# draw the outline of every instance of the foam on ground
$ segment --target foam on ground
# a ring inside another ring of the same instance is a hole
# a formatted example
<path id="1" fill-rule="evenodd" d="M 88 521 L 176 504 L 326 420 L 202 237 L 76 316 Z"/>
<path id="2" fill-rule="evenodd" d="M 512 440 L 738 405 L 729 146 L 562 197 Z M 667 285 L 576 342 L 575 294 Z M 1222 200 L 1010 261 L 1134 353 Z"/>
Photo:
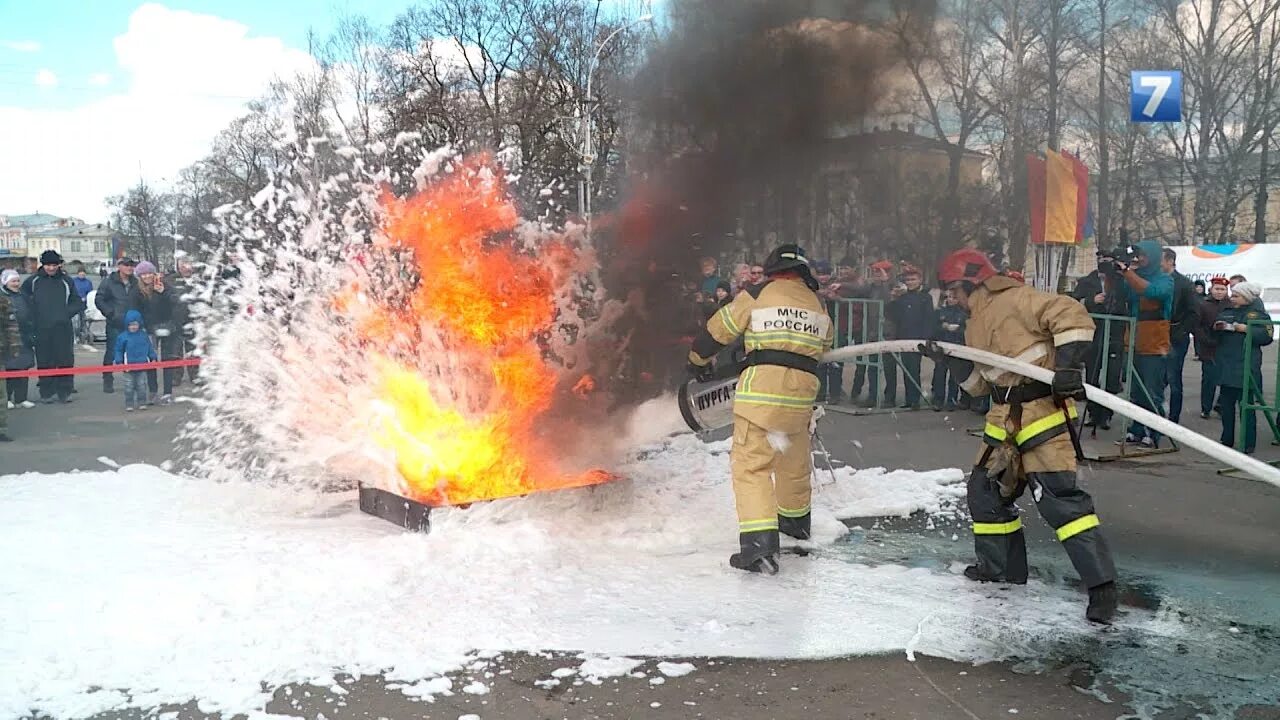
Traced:
<path id="1" fill-rule="evenodd" d="M 430 535 L 410 534 L 357 511 L 355 497 L 182 478 L 149 466 L 127 466 L 115 472 L 0 476 L 0 668 L 0 718 L 33 713 L 65 717 L 200 698 L 202 710 L 232 714 L 260 710 L 279 685 L 377 673 L 422 695 L 459 689 L 437 676 L 499 651 L 574 651 L 590 656 L 582 675 L 609 669 L 604 658 L 721 656 L 801 658 L 905 651 L 980 662 L 1014 656 L 1043 641 L 1089 634 L 1080 597 L 1035 582 L 1014 592 L 970 585 L 955 575 L 889 565 L 870 567 L 822 555 L 784 557 L 782 574 L 768 578 L 737 572 L 725 564 L 738 539 L 724 443 L 708 446 L 687 434 L 642 452 L 619 469 L 626 479 L 602 486 L 436 511 Z M 922 509 L 946 512 L 960 492 L 961 472 L 922 473 L 844 470 L 815 494 L 815 526 L 829 543 L 845 531 L 836 516 L 899 515 Z"/>

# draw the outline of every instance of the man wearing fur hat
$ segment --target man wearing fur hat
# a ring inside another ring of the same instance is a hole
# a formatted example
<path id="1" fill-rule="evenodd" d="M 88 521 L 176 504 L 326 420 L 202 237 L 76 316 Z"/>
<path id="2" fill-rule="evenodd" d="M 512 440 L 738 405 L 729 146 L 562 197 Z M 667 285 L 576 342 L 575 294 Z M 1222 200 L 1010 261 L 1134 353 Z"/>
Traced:
<path id="1" fill-rule="evenodd" d="M 28 300 L 35 328 L 37 368 L 42 369 L 70 368 L 74 366 L 74 340 L 73 319 L 86 308 L 70 278 L 64 271 L 62 257 L 55 250 L 45 250 L 40 257 L 40 268 L 24 283 L 22 291 Z M 37 384 L 42 402 L 52 403 L 56 400 L 63 403 L 70 402 L 73 384 L 72 375 L 40 377 Z"/>

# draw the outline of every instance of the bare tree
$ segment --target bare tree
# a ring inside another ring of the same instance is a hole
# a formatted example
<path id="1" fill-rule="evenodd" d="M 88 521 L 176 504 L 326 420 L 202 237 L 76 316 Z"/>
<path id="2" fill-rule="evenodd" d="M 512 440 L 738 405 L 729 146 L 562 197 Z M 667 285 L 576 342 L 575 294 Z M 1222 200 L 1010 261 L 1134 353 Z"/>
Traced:
<path id="1" fill-rule="evenodd" d="M 362 16 L 344 16 L 339 19 L 337 28 L 316 54 L 326 81 L 339 87 L 328 92 L 329 107 L 351 144 L 360 145 L 368 144 L 375 136 L 374 113 L 382 39 L 379 32 Z"/>
<path id="2" fill-rule="evenodd" d="M 250 103 L 248 113 L 235 120 L 215 138 L 211 154 L 205 161 L 213 174 L 213 180 L 231 200 L 247 201 L 268 183 L 271 175 L 280 165 L 283 131 L 280 118 L 262 100 Z"/>
<path id="3" fill-rule="evenodd" d="M 944 5 L 944 19 L 931 31 L 921 27 L 921 22 L 932 22 L 932 18 L 923 18 L 913 13 L 914 5 L 897 5 L 895 20 L 891 27 L 896 48 L 915 84 L 912 102 L 916 117 L 922 120 L 947 148 L 948 168 L 940 227 L 946 244 L 953 245 L 960 241 L 961 165 L 966 150 L 975 134 L 991 115 L 991 108 L 980 93 L 987 58 L 982 46 L 984 39 L 980 0 L 953 0 Z"/>
<path id="4" fill-rule="evenodd" d="M 142 180 L 123 195 L 109 197 L 106 202 L 113 211 L 115 224 L 136 248 L 136 255 L 158 262 L 168 255 L 168 246 L 162 240 L 171 241 L 176 228 L 175 202 L 172 195 L 157 190 Z"/>
<path id="5" fill-rule="evenodd" d="M 1042 36 L 1035 0 L 995 0 L 987 4 L 981 21 L 989 36 L 1000 50 L 999 56 L 985 68 L 984 98 L 994 117 L 1000 120 L 992 145 L 997 145 L 997 157 L 1009 244 L 1009 265 L 1018 268 L 1024 267 L 1030 235 L 1030 224 L 1027 188 L 1026 154 L 1038 143 L 1028 115 L 1032 97 L 1038 88 L 1032 69 L 1033 49 Z"/>

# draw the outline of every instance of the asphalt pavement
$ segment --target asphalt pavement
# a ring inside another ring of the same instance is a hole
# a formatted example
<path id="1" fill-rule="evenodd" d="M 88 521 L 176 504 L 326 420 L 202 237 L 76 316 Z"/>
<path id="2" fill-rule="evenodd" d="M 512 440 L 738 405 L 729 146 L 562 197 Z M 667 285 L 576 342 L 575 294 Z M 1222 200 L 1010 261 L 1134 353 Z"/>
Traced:
<path id="1" fill-rule="evenodd" d="M 1220 464 L 1188 450 L 1090 463 L 1081 470 L 1082 483 L 1091 491 L 1116 553 L 1125 605 L 1180 613 L 1190 622 L 1239 618 L 1244 637 L 1235 657 L 1203 649 L 1189 654 L 1188 681 L 1167 676 L 1169 666 L 1145 662 L 1147 648 L 1092 656 L 1049 657 L 1033 666 L 994 663 L 976 667 L 927 657 L 913 664 L 900 655 L 805 661 L 698 659 L 699 672 L 657 686 L 628 678 L 602 685 L 545 690 L 533 684 L 557 666 L 554 658 L 517 656 L 507 665 L 513 672 L 494 683 L 488 697 L 456 696 L 427 706 L 388 690 L 381 679 L 347 680 L 342 698 L 322 688 L 283 687 L 267 711 L 302 717 L 351 718 L 456 718 L 469 712 L 492 718 L 919 718 L 1112 718 L 1124 716 L 1131 697 L 1179 690 L 1174 684 L 1196 683 L 1197 663 L 1222 662 L 1222 676 L 1254 678 L 1233 685 L 1208 672 L 1206 689 L 1191 692 L 1157 717 L 1190 719 L 1210 706 L 1196 702 L 1195 694 L 1235 693 L 1238 709 L 1220 717 L 1280 719 L 1280 489 L 1238 476 L 1219 474 Z M 4 448 L 0 472 L 91 470 L 130 462 L 175 463 L 175 432 L 195 406 L 182 400 L 198 390 L 188 383 L 178 390 L 179 403 L 125 415 L 121 394 L 103 395 L 99 376 L 79 376 L 74 403 L 10 411 L 10 429 L 15 441 Z M 968 466 L 976 454 L 981 417 L 970 412 L 896 411 L 854 415 L 846 406 L 823 420 L 823 437 L 835 460 L 857 466 L 926 469 Z M 880 524 L 884 561 L 946 563 L 969 558 L 969 537 L 961 526 L 959 542 L 939 542 L 913 519 Z M 1059 545 L 1028 503 L 1023 503 L 1032 566 L 1039 577 L 1070 584 L 1073 578 Z M 1219 424 L 1198 418 L 1198 364 L 1187 361 L 1184 426 L 1216 438 Z M 1115 456 L 1118 427 L 1087 442 L 1092 453 Z M 1280 461 L 1280 447 L 1271 445 L 1264 425 L 1260 429 L 1259 458 Z M 205 717 L 193 704 L 164 709 L 181 718 Z M 153 717 L 154 712 L 109 713 L 100 718 Z M 1264 665 L 1262 672 L 1237 670 L 1232 664 Z M 101 359 L 85 351 L 77 361 L 85 366 Z"/>

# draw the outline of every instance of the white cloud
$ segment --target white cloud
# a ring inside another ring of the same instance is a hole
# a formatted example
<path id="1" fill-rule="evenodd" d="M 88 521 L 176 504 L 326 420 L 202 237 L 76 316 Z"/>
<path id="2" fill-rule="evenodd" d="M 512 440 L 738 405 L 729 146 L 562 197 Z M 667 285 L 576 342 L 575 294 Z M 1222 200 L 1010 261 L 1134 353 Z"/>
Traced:
<path id="1" fill-rule="evenodd" d="M 54 72 L 48 69 L 40 69 L 35 76 L 35 84 L 40 87 L 55 87 L 58 83 L 58 77 Z"/>
<path id="2" fill-rule="evenodd" d="M 251 37 L 246 25 L 214 16 L 173 10 L 157 4 L 146 4 L 133 11 L 126 31 L 113 41 L 122 76 L 117 83 L 123 91 L 68 109 L 48 110 L 0 105 L 0 156 L 25 171 L 0 177 L 1 212 L 19 213 L 41 211 L 72 215 L 90 220 L 106 220 L 105 196 L 120 193 L 138 181 L 139 169 L 150 182 L 174 178 L 180 169 L 206 155 L 215 134 L 245 110 L 244 103 L 262 94 L 275 76 L 287 76 L 314 63 L 308 54 L 272 37 Z"/>
<path id="3" fill-rule="evenodd" d="M 25 41 L 6 41 L 0 42 L 0 46 L 16 52 L 29 53 L 39 52 L 42 46 L 39 42 L 27 40 Z"/>
<path id="4" fill-rule="evenodd" d="M 102 87 L 109 84 L 111 80 L 111 75 L 107 73 L 95 73 L 90 75 L 88 80 L 91 85 L 97 87 Z"/>

